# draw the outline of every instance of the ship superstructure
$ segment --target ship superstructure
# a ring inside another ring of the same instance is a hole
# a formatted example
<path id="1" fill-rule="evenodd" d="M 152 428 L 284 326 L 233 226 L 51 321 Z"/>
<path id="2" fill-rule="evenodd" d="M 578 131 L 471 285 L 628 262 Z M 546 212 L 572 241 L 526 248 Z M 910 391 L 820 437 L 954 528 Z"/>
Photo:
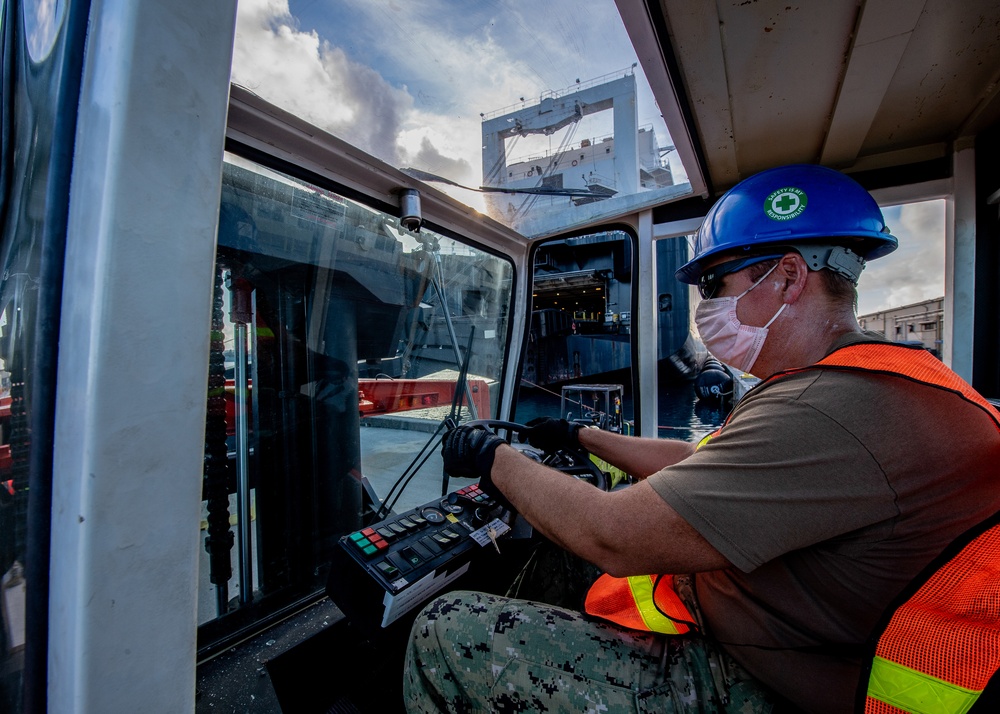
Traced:
<path id="1" fill-rule="evenodd" d="M 497 189 L 524 190 L 543 190 L 541 194 L 487 193 L 487 211 L 493 217 L 515 227 L 531 226 L 530 233 L 543 233 L 547 218 L 563 222 L 577 207 L 672 186 L 673 178 L 666 155 L 673 147 L 660 148 L 653 127 L 639 126 L 635 77 L 631 68 L 556 91 L 543 92 L 536 104 L 512 106 L 484 115 L 482 127 L 483 141 L 483 186 Z M 613 130 L 610 135 L 577 138 L 577 130 L 584 117 L 606 111 L 611 111 Z M 533 135 L 553 136 L 559 133 L 559 146 L 539 154 L 515 158 L 518 139 Z"/>
<path id="2" fill-rule="evenodd" d="M 511 191 L 486 193 L 489 215 L 530 235 L 550 233 L 547 226 L 565 226 L 617 204 L 641 201 L 643 194 L 673 186 L 673 177 L 666 156 L 671 148 L 661 148 L 652 127 L 639 126 L 636 78 L 631 68 L 555 91 L 543 92 L 537 103 L 508 107 L 483 116 L 483 186 Z M 522 378 L 526 385 L 546 385 L 613 374 L 627 367 L 631 362 L 633 245 L 629 236 L 621 231 L 609 231 L 548 242 L 535 256 L 533 294 L 532 339 L 526 353 Z M 690 377 L 693 351 L 688 322 L 688 290 L 673 279 L 674 270 L 687 260 L 685 241 L 669 241 L 657 246 L 658 358 L 675 373 Z M 558 137 L 558 145 L 544 152 L 515 159 L 520 140 L 531 135 Z M 596 137 L 577 137 L 586 117 L 610 111 L 612 133 Z"/>

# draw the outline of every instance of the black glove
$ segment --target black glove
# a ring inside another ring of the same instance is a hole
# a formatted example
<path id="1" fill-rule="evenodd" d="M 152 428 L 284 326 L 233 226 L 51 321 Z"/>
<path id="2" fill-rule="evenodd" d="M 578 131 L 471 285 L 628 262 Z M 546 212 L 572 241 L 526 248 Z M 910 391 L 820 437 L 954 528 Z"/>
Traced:
<path id="1" fill-rule="evenodd" d="M 513 510 L 512 506 L 499 489 L 492 482 L 491 472 L 496 449 L 507 441 L 481 426 L 460 426 L 447 433 L 442 441 L 442 454 L 445 472 L 454 477 L 467 478 L 479 478 L 479 486 L 482 491 L 506 508 Z"/>
<path id="2" fill-rule="evenodd" d="M 579 432 L 583 425 L 576 423 L 571 423 L 564 419 L 559 419 L 548 417 L 540 417 L 530 421 L 526 424 L 529 428 L 520 432 L 521 438 L 526 440 L 530 444 L 548 453 L 564 450 L 580 451 L 582 449 L 579 439 Z"/>
<path id="3" fill-rule="evenodd" d="M 487 478 L 492 468 L 495 450 L 506 441 L 485 428 L 474 426 L 460 426 L 447 433 L 442 442 L 442 455 L 444 463 L 444 470 L 451 476 L 465 478 Z"/>

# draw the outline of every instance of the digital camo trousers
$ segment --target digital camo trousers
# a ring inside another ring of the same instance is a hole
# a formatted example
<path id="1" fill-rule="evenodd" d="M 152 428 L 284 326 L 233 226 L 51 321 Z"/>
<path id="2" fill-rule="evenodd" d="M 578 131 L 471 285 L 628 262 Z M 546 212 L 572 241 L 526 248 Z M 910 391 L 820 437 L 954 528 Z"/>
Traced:
<path id="1" fill-rule="evenodd" d="M 702 637 L 673 637 L 625 629 L 595 620 L 579 612 L 533 602 L 459 590 L 441 597 L 427 605 L 414 623 L 406 657 L 403 694 L 408 712 L 624 712 L 757 714 L 772 711 L 766 693 L 734 662 L 714 650 Z"/>

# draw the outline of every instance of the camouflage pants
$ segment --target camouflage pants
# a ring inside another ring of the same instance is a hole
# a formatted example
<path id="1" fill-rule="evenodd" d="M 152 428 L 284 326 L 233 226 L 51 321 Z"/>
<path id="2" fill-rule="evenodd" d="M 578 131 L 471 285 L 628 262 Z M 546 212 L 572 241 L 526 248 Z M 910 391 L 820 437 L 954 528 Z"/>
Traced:
<path id="1" fill-rule="evenodd" d="M 406 656 L 404 683 L 405 702 L 408 712 L 623 712 L 761 714 L 772 711 L 767 694 L 734 662 L 700 637 L 673 637 L 623 629 L 573 610 L 481 593 L 459 591 L 437 598 L 422 611 L 414 624 Z"/>

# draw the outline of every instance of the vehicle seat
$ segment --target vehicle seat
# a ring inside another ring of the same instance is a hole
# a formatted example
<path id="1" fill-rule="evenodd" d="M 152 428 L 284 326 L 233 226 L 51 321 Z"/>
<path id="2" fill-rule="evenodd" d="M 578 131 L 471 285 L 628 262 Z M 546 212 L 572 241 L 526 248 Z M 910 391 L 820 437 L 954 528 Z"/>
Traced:
<path id="1" fill-rule="evenodd" d="M 999 513 L 961 536 L 919 576 L 915 579 L 886 612 L 870 643 L 868 666 L 859 683 L 856 712 L 866 714 L 959 714 L 1000 711 L 1000 675 L 994 676 L 1000 667 L 1000 517 Z"/>

